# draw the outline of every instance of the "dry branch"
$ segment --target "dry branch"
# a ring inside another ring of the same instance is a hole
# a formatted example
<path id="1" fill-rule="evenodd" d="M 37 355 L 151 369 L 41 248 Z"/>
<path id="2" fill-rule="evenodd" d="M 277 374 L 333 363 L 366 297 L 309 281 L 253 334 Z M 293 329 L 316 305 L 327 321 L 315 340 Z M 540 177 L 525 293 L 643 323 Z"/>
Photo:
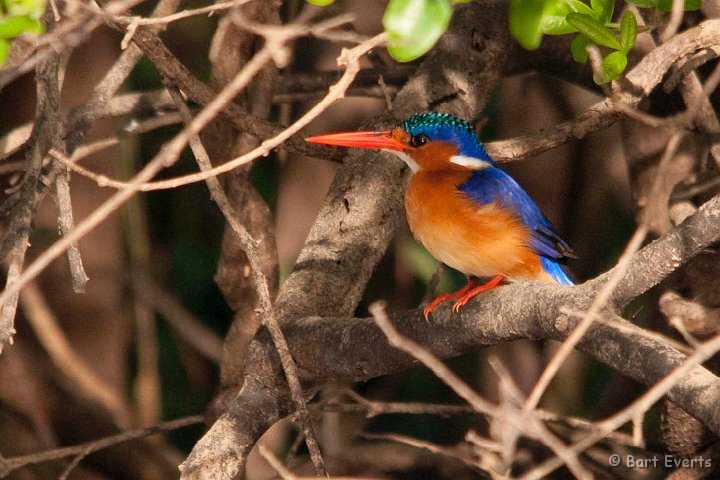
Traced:
<path id="1" fill-rule="evenodd" d="M 196 415 L 166 422 L 147 428 L 136 430 L 129 430 L 116 435 L 74 446 L 60 448 L 23 456 L 6 458 L 0 456 L 0 478 L 6 476 L 16 470 L 26 466 L 74 456 L 86 456 L 94 452 L 122 443 L 138 439 L 161 432 L 174 430 L 203 422 L 202 416 Z"/>

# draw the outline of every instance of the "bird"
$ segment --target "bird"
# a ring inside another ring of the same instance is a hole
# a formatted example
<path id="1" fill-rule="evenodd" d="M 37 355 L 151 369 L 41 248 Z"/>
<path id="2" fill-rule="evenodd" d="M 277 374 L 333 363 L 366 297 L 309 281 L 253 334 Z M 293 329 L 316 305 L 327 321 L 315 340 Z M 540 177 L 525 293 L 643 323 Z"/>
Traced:
<path id="1" fill-rule="evenodd" d="M 467 285 L 454 292 L 438 296 L 422 311 L 426 321 L 437 306 L 448 300 L 455 300 L 452 308 L 455 313 L 474 296 L 508 282 L 539 280 L 564 285 L 574 284 L 561 265 L 569 258 L 577 258 L 572 249 L 523 188 L 490 157 L 470 124 L 466 121 L 447 113 L 427 112 L 410 116 L 390 131 L 364 131 L 327 134 L 305 138 L 309 142 L 336 146 L 379 149 L 393 153 L 407 164 L 411 174 L 405 193 L 405 207 L 408 224 L 415 238 L 438 260 L 468 277 Z M 490 279 L 484 283 L 479 282 L 483 278 Z"/>

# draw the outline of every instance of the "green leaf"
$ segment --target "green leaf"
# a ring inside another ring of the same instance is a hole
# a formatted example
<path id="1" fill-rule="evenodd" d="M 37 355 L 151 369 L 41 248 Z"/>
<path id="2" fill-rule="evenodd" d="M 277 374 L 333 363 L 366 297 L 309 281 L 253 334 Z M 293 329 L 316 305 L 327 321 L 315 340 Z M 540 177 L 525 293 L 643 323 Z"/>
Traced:
<path id="1" fill-rule="evenodd" d="M 416 59 L 429 51 L 449 25 L 452 14 L 452 8 L 450 0 L 391 0 L 385 12 L 383 19 L 383 24 L 388 35 L 388 51 L 392 57 L 401 62 L 408 62 Z"/>
<path id="2" fill-rule="evenodd" d="M 0 38 L 13 38 L 27 31 L 30 31 L 38 33 L 42 32 L 43 26 L 38 21 L 33 19 L 26 15 L 11 18 L 4 20 L 0 20 Z"/>
<path id="3" fill-rule="evenodd" d="M 637 21 L 635 16 L 631 11 L 627 10 L 623 15 L 621 22 L 620 37 L 620 42 L 622 46 L 622 51 L 626 54 L 635 44 L 637 33 Z"/>
<path id="4" fill-rule="evenodd" d="M 587 4 L 579 0 L 566 0 L 566 4 L 568 5 L 569 10 L 567 13 L 573 12 L 578 13 L 590 15 L 592 16 L 594 12 Z"/>
<path id="5" fill-rule="evenodd" d="M 594 17 L 599 23 L 604 24 L 611 20 L 614 10 L 614 4 L 615 0 L 591 0 L 591 6 L 594 13 L 595 13 Z"/>
<path id="6" fill-rule="evenodd" d="M 334 0 L 306 0 L 306 2 L 314 5 L 321 6 L 326 6 L 331 4 L 334 3 Z"/>
<path id="7" fill-rule="evenodd" d="M 581 33 L 586 35 L 596 43 L 620 51 L 622 47 L 617 39 L 610 30 L 591 16 L 577 13 L 569 13 L 566 18 L 567 22 L 574 27 Z"/>
<path id="8" fill-rule="evenodd" d="M 575 32 L 577 30 L 566 22 L 566 15 L 576 8 L 582 9 L 584 6 L 587 11 L 591 11 L 588 7 L 579 0 L 545 0 L 539 26 L 541 33 L 552 35 L 561 35 Z"/>
<path id="9" fill-rule="evenodd" d="M 7 40 L 3 39 L 0 39 L 0 66 L 4 63 L 9 51 L 10 44 Z"/>
<path id="10" fill-rule="evenodd" d="M 577 32 L 577 29 L 569 24 L 566 20 L 567 13 L 578 13 L 596 17 L 596 15 L 588 5 L 580 0 L 554 0 L 552 1 L 546 1 L 545 7 L 541 21 L 541 29 L 543 33 L 551 35 L 559 35 Z"/>
<path id="11" fill-rule="evenodd" d="M 510 29 L 512 34 L 523 47 L 531 50 L 537 48 L 540 44 L 543 34 L 560 35 L 577 32 L 579 30 L 567 21 L 567 14 L 580 14 L 595 18 L 596 14 L 587 4 L 580 0 L 511 0 L 510 19 Z M 608 7 L 602 7 L 608 10 L 612 10 L 612 0 L 596 0 L 603 2 L 610 2 Z"/>
<path id="12" fill-rule="evenodd" d="M 618 52 L 613 52 L 606 56 L 602 63 L 602 66 L 600 74 L 596 73 L 594 76 L 594 81 L 599 84 L 607 83 L 619 77 L 625 69 L 627 65 L 627 57 L 622 51 L 616 51 Z"/>
<path id="13" fill-rule="evenodd" d="M 556 16 L 544 16 L 541 21 L 540 29 L 541 33 L 552 35 L 562 35 L 577 32 L 575 28 L 568 24 L 564 16 Z"/>
<path id="14" fill-rule="evenodd" d="M 584 64 L 587 62 L 588 58 L 587 46 L 592 45 L 592 40 L 586 36 L 582 34 L 576 36 L 571 43 L 571 53 L 574 60 L 579 63 Z"/>
<path id="15" fill-rule="evenodd" d="M 643 8 L 655 8 L 657 4 L 657 0 L 626 0 L 628 4 L 629 3 L 638 7 Z"/>
<path id="16" fill-rule="evenodd" d="M 684 9 L 686 11 L 693 11 L 701 9 L 701 0 L 685 0 Z M 669 12 L 672 6 L 672 0 L 658 0 L 657 4 L 657 8 L 662 11 Z"/>
<path id="17" fill-rule="evenodd" d="M 34 19 L 39 19 L 44 14 L 46 7 L 46 0 L 5 0 L 4 2 L 7 12 L 11 17 L 27 15 Z"/>
<path id="18" fill-rule="evenodd" d="M 526 49 L 531 50 L 537 49 L 540 45 L 543 33 L 542 22 L 546 7 L 546 0 L 511 0 L 509 20 L 511 33 L 518 43 Z"/>

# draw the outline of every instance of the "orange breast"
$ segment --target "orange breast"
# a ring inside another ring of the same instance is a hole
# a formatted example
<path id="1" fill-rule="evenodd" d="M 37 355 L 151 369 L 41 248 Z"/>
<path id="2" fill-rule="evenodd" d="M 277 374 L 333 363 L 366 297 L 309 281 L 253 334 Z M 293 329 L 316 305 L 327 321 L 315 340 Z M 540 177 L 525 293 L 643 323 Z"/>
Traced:
<path id="1" fill-rule="evenodd" d="M 542 268 L 539 257 L 528 247 L 529 231 L 513 214 L 494 204 L 479 206 L 456 187 L 469 177 L 468 172 L 446 171 L 421 171 L 411 176 L 405 199 L 408 223 L 414 235 L 434 257 L 451 267 L 468 275 L 487 277 L 502 274 L 511 280 L 532 279 L 552 280 Z"/>

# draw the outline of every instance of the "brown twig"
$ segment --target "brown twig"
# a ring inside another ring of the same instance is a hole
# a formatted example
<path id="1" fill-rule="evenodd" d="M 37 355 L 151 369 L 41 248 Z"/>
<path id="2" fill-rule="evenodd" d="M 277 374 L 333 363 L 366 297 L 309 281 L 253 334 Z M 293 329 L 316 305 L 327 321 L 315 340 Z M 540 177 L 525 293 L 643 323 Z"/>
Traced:
<path id="1" fill-rule="evenodd" d="M 531 412 L 522 411 L 521 419 L 511 413 L 506 415 L 505 408 L 491 404 L 481 397 L 430 352 L 411 340 L 400 335 L 390 322 L 385 312 L 383 302 L 375 302 L 368 308 L 375 322 L 385 335 L 390 345 L 416 358 L 427 367 L 459 396 L 467 401 L 476 411 L 497 418 L 502 422 L 508 422 L 515 428 L 522 431 L 532 437 L 539 439 L 557 454 L 567 464 L 569 469 L 579 478 L 587 479 L 591 478 L 590 474 L 583 468 L 574 452 L 569 451 L 563 443 L 533 417 Z"/>
<path id="2" fill-rule="evenodd" d="M 634 68 L 627 73 L 623 83 L 624 88 L 611 98 L 600 101 L 575 119 L 517 139 L 489 142 L 486 146 L 489 154 L 498 162 L 511 161 L 529 157 L 558 146 L 573 138 L 578 139 L 583 137 L 588 133 L 607 127 L 619 119 L 624 108 L 634 108 L 662 81 L 662 75 L 670 69 L 674 63 L 693 53 L 715 46 L 720 42 L 720 20 L 714 19 L 702 23 L 697 27 L 688 30 L 677 35 L 645 56 Z"/>
<path id="3" fill-rule="evenodd" d="M 60 89 L 59 76 L 62 54 L 53 54 L 40 64 L 36 73 L 36 88 L 38 99 L 36 110 L 36 119 L 31 137 L 32 145 L 27 154 L 26 159 L 28 166 L 23 182 L 23 186 L 3 241 L 1 258 L 4 258 L 8 251 L 12 251 L 5 292 L 14 287 L 20 279 L 28 244 L 30 226 L 35 209 L 39 200 L 35 193 L 40 180 L 44 157 L 49 149 L 58 142 L 60 129 L 59 118 Z M 2 303 L 2 314 L 0 318 L 0 353 L 4 344 L 10 340 L 15 331 L 13 326 L 17 306 L 19 287 Z"/>
<path id="4" fill-rule="evenodd" d="M 435 415 L 446 417 L 456 415 L 479 415 L 474 409 L 465 405 L 447 405 L 418 402 L 393 402 L 370 400 L 349 389 L 344 389 L 340 392 L 351 398 L 356 403 L 340 403 L 334 400 L 310 405 L 311 410 L 317 410 L 346 413 L 363 413 L 369 418 L 386 414 Z M 566 416 L 542 409 L 534 410 L 536 417 L 546 423 L 564 425 L 575 430 L 590 431 L 595 428 L 595 423 L 581 418 Z M 608 438 L 620 445 L 634 445 L 631 437 L 621 432 L 613 432 Z"/>
<path id="5" fill-rule="evenodd" d="M 119 425 L 129 425 L 130 419 L 128 408 L 124 401 L 122 394 L 106 382 L 75 352 L 60 327 L 56 317 L 45 300 L 43 294 L 35 283 L 30 283 L 21 291 L 20 300 L 25 314 L 38 339 L 48 353 L 51 360 L 78 388 L 84 396 L 95 401 L 108 411 Z"/>
<path id="6" fill-rule="evenodd" d="M 133 46 L 125 50 L 93 91 L 92 95 L 86 104 L 69 112 L 67 120 L 66 139 L 67 152 L 70 154 L 74 153 L 75 148 L 79 145 L 93 121 L 101 117 L 113 97 L 142 56 L 141 50 Z M 153 11 L 153 16 L 162 16 L 170 14 L 179 6 L 181 0 L 160 0 Z M 154 31 L 158 30 L 157 26 Z"/>
<path id="7" fill-rule="evenodd" d="M 146 274 L 138 272 L 133 272 L 132 283 L 135 293 L 140 300 L 160 314 L 175 331 L 190 345 L 203 355 L 216 363 L 220 362 L 222 351 L 222 339 L 203 324 L 201 320 L 190 312 L 175 298 L 161 287 Z"/>
<path id="8" fill-rule="evenodd" d="M 462 443 L 453 447 L 443 446 L 404 435 L 389 433 L 364 433 L 360 436 L 364 439 L 386 441 L 399 443 L 422 449 L 433 454 L 445 456 L 462 462 L 471 467 L 478 468 L 479 466 L 469 453 Z"/>
<path id="9" fill-rule="evenodd" d="M 592 325 L 597 315 L 610 299 L 614 290 L 625 275 L 631 264 L 631 260 L 644 241 L 647 229 L 641 226 L 636 231 L 612 272 L 607 281 L 597 295 L 589 308 L 584 314 L 582 321 L 574 328 L 572 332 L 555 353 L 550 361 L 541 374 L 526 402 L 524 410 L 528 412 L 537 406 L 544 392 L 565 360 Z"/>
<path id="10" fill-rule="evenodd" d="M 390 345 L 415 358 L 431 369 L 434 375 L 455 391 L 458 395 L 469 403 L 475 411 L 489 415 L 498 415 L 497 407 L 482 398 L 433 355 L 420 345 L 407 338 L 401 336 L 388 320 L 383 302 L 375 302 L 368 309 L 377 325 L 386 336 Z"/>
<path id="11" fill-rule="evenodd" d="M 294 403 L 299 414 L 299 422 L 303 432 L 317 476 L 323 476 L 327 475 L 318 443 L 311 422 L 301 387 L 296 365 L 290 354 L 284 335 L 278 324 L 274 314 L 267 279 L 263 273 L 263 267 L 258 250 L 257 242 L 239 221 L 237 216 L 219 181 L 216 177 L 208 177 L 206 181 L 212 197 L 217 204 L 245 250 L 252 269 L 252 274 L 258 296 L 263 322 L 270 331 L 282 363 Z M 207 171 L 212 168 L 209 157 L 197 134 L 190 136 L 189 142 L 201 171 Z M 187 125 L 191 122 L 190 113 L 179 92 L 171 87 L 170 92 Z"/>
<path id="12" fill-rule="evenodd" d="M 79 465 L 82 460 L 88 456 L 91 452 L 90 448 L 86 448 L 84 451 L 76 455 L 73 459 L 66 467 L 59 477 L 58 476 L 58 480 L 66 480 L 70 473 Z"/>
<path id="13" fill-rule="evenodd" d="M 188 426 L 203 423 L 203 415 L 195 415 L 166 422 L 147 428 L 135 430 L 129 430 L 118 434 L 82 444 L 69 447 L 65 447 L 27 455 L 6 458 L 0 456 L 0 477 L 4 477 L 16 470 L 27 466 L 60 459 L 72 456 L 87 455 L 118 444 L 142 438 L 162 432 L 175 430 Z"/>
<path id="14" fill-rule="evenodd" d="M 139 46 L 164 77 L 172 79 L 172 84 L 181 89 L 192 101 L 201 105 L 207 105 L 218 95 L 212 89 L 197 79 L 167 48 L 159 38 L 147 27 L 142 27 L 137 30 L 133 38 L 134 43 Z M 282 128 L 266 121 L 255 117 L 234 103 L 230 102 L 224 105 L 219 113 L 235 127 L 238 131 L 251 134 L 259 138 L 269 138 L 281 134 Z M 285 147 L 299 153 L 324 158 L 332 158 L 333 153 L 330 149 L 317 147 L 298 139 L 291 139 Z M 337 25 L 334 20 L 330 27 Z M 346 21 L 346 17 L 340 20 Z"/>
<path id="15" fill-rule="evenodd" d="M 660 35 L 661 42 L 665 42 L 672 38 L 677 32 L 682 22 L 684 15 L 685 0 L 673 0 L 671 4 L 670 18 L 665 28 Z"/>
<path id="16" fill-rule="evenodd" d="M 59 212 L 58 222 L 61 234 L 65 235 L 73 228 L 74 224 L 69 185 L 69 172 L 66 170 L 59 173 L 55 182 L 55 194 L 57 201 Z M 67 252 L 71 275 L 72 286 L 74 293 L 84 293 L 88 278 L 84 269 L 81 256 L 77 242 L 72 242 L 69 247 Z"/>
<path id="17" fill-rule="evenodd" d="M 210 14 L 220 11 L 238 7 L 248 2 L 250 0 L 233 0 L 226 2 L 218 3 L 210 6 L 185 10 L 181 12 L 170 15 L 162 16 L 157 16 L 152 18 L 134 17 L 122 17 L 114 16 L 110 18 L 114 21 L 125 22 L 128 28 L 127 32 L 121 43 L 121 47 L 123 50 L 127 48 L 137 28 L 142 25 L 161 25 L 165 26 L 170 23 L 178 20 L 208 13 Z"/>
<path id="18" fill-rule="evenodd" d="M 311 480 L 317 477 L 309 477 L 299 476 L 295 474 L 282 464 L 282 462 L 266 446 L 261 444 L 259 448 L 260 455 L 275 469 L 282 480 Z M 332 480 L 379 480 L 378 477 L 354 477 L 332 476 Z"/>
<path id="19" fill-rule="evenodd" d="M 252 78 L 259 69 L 276 55 L 276 50 L 283 47 L 285 41 L 314 28 L 305 26 L 298 29 L 291 29 L 276 37 L 272 37 L 225 89 L 221 92 L 194 118 L 192 122 L 172 139 L 127 185 L 124 189 L 119 191 L 101 205 L 70 232 L 52 245 L 35 260 L 19 278 L 17 282 L 0 294 L 0 304 L 4 304 L 28 281 L 33 279 L 53 260 L 63 253 L 73 241 L 77 241 L 105 219 L 138 191 L 162 169 L 174 163 L 187 143 L 189 136 L 197 133 L 213 119 Z M 349 64 L 347 72 L 351 72 L 333 87 L 329 95 L 306 114 L 297 122 L 274 138 L 266 141 L 258 148 L 218 168 L 202 173 L 197 181 L 206 179 L 250 161 L 265 153 L 288 138 L 317 115 L 342 94 L 359 68 L 354 64 Z M 369 49 L 380 43 L 384 38 L 379 36 L 361 47 Z M 364 51 L 360 49 L 353 53 Z M 193 180 L 199 177 L 193 175 Z"/>
<path id="20" fill-rule="evenodd" d="M 630 421 L 641 412 L 645 412 L 656 402 L 666 394 L 684 377 L 688 376 L 693 369 L 720 351 L 720 336 L 716 336 L 698 346 L 694 354 L 689 357 L 679 366 L 653 386 L 639 398 L 611 417 L 597 424 L 596 431 L 574 444 L 571 448 L 577 452 L 585 450 L 596 443 L 608 434 Z M 523 476 L 523 480 L 538 480 L 544 478 L 555 469 L 563 464 L 556 459 L 551 459 L 536 467 Z"/>

